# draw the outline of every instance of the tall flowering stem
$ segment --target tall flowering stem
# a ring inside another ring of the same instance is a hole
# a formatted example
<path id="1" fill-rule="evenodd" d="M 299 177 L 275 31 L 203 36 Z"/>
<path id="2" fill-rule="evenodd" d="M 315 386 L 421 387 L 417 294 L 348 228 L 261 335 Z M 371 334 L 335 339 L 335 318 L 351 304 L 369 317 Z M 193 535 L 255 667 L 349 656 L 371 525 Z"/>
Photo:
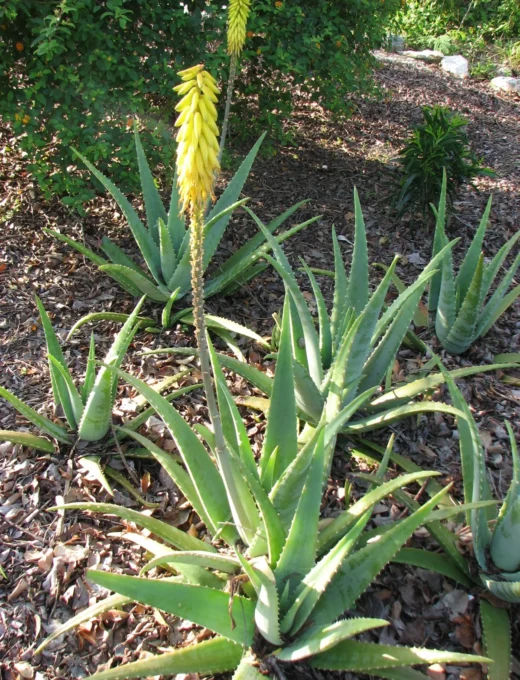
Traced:
<path id="1" fill-rule="evenodd" d="M 224 117 L 218 158 L 221 159 L 225 144 L 228 128 L 230 111 L 239 55 L 242 51 L 245 42 L 247 21 L 250 10 L 250 0 L 230 0 L 228 14 L 227 49 L 231 58 Z"/>
<path id="2" fill-rule="evenodd" d="M 216 175 L 220 167 L 217 156 L 219 148 L 218 141 L 217 112 L 215 106 L 219 92 L 214 79 L 204 68 L 203 63 L 178 73 L 183 82 L 173 89 L 183 97 L 175 108 L 179 115 L 175 125 L 180 128 L 177 137 L 177 177 L 182 211 L 188 215 L 190 222 L 190 243 L 193 313 L 197 343 L 199 351 L 201 370 L 208 408 L 214 431 L 217 451 L 224 451 L 225 445 L 212 377 L 204 314 L 204 212 L 207 201 L 215 198 L 213 189 Z"/>

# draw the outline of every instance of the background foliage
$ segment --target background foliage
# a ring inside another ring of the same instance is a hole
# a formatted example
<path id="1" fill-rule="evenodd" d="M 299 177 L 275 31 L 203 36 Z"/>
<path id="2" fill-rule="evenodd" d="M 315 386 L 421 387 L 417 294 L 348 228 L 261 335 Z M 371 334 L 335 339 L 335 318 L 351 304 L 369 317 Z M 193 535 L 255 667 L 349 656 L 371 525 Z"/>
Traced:
<path id="1" fill-rule="evenodd" d="M 5 95 L 0 104 L 0 115 L 12 123 L 31 164 L 30 169 L 46 196 L 70 194 L 64 201 L 74 205 L 93 196 L 90 181 L 66 170 L 76 163 L 68 146 L 73 145 L 103 172 L 109 172 L 121 187 L 130 190 L 139 184 L 134 160 L 131 121 L 137 115 L 141 121 L 143 142 L 149 156 L 170 165 L 175 71 L 198 62 L 204 53 L 209 70 L 226 80 L 229 61 L 225 49 L 225 13 L 222 2 L 191 0 L 178 4 L 163 0 L 6 0 L 0 8 L 0 31 L 6 48 L 0 54 L 0 88 Z M 237 82 L 238 104 L 231 125 L 235 134 L 250 134 L 253 111 L 257 128 L 268 128 L 284 139 L 282 120 L 291 114 L 291 92 L 295 85 L 333 111 L 346 112 L 348 92 L 369 87 L 367 78 L 372 62 L 370 51 L 383 38 L 385 22 L 398 6 L 398 0 L 352 0 L 348 5 L 340 0 L 295 0 L 291 2 L 257 0 L 253 5 L 242 64 L 245 73 Z"/>

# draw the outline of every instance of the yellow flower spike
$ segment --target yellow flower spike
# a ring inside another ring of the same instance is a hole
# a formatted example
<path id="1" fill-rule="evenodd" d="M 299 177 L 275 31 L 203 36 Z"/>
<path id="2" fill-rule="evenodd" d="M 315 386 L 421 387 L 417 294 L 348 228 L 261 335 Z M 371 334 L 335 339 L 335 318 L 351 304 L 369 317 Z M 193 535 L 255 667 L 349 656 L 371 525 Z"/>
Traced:
<path id="1" fill-rule="evenodd" d="M 228 47 L 228 54 L 238 56 L 243 48 L 246 37 L 246 26 L 250 8 L 250 0 L 230 0 L 228 14 L 228 31 L 227 35 Z"/>
<path id="2" fill-rule="evenodd" d="M 181 209 L 188 212 L 194 220 L 196 214 L 198 221 L 208 199 L 213 197 L 213 187 L 216 173 L 220 166 L 217 158 L 218 142 L 217 111 L 214 104 L 218 101 L 216 96 L 219 92 L 214 79 L 209 72 L 205 71 L 203 63 L 179 73 L 184 83 L 174 89 L 180 95 L 184 95 L 175 108 L 179 115 L 175 124 L 179 129 L 177 136 L 177 172 Z"/>

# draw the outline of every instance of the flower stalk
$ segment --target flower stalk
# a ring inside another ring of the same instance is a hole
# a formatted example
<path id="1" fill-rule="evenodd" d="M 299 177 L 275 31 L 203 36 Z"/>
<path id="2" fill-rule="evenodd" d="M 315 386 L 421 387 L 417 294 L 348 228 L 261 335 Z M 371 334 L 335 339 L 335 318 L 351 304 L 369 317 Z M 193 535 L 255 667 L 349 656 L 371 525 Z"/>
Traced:
<path id="1" fill-rule="evenodd" d="M 174 89 L 182 98 L 175 108 L 179 115 L 175 125 L 179 128 L 177 139 L 177 173 L 181 210 L 189 215 L 190 223 L 190 243 L 193 316 L 202 376 L 210 418 L 214 429 L 217 455 L 225 450 L 224 437 L 214 388 L 204 314 L 204 213 L 206 203 L 214 198 L 214 184 L 216 175 L 220 167 L 217 155 L 219 147 L 217 139 L 218 134 L 216 105 L 219 90 L 213 77 L 200 64 L 178 73 L 183 82 Z"/>
<path id="2" fill-rule="evenodd" d="M 222 129 L 218 159 L 220 162 L 225 145 L 226 138 L 229 126 L 229 118 L 235 79 L 237 70 L 238 58 L 243 48 L 246 37 L 246 29 L 250 8 L 250 0 L 230 0 L 228 13 L 227 50 L 230 57 L 230 67 L 226 98 L 225 111 Z"/>

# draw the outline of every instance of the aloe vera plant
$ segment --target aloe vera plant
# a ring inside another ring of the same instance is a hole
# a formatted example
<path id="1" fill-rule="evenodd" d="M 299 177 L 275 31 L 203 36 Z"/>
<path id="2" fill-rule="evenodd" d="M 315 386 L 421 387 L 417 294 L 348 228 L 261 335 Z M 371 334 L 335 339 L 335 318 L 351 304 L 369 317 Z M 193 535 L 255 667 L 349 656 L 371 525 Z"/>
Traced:
<path id="1" fill-rule="evenodd" d="M 395 561 L 412 564 L 444 574 L 477 593 L 485 588 L 494 598 L 480 597 L 480 611 L 485 652 L 496 661 L 490 668 L 488 674 L 489 680 L 509 680 L 513 661 L 511 643 L 511 628 L 507 608 L 500 606 L 495 598 L 506 603 L 520 603 L 520 460 L 514 434 L 511 425 L 506 421 L 506 427 L 509 434 L 513 460 L 513 474 L 509 489 L 498 511 L 499 504 L 492 494 L 486 471 L 485 456 L 478 429 L 470 409 L 451 375 L 442 368 L 454 406 L 463 414 L 456 416 L 460 439 L 461 466 L 463 477 L 464 501 L 467 507 L 466 518 L 472 531 L 474 560 L 477 564 L 471 564 L 455 547 L 456 537 L 447 530 L 433 535 L 444 551 L 435 553 L 413 548 L 405 548 L 397 554 Z"/>
<path id="2" fill-rule="evenodd" d="M 135 141 L 146 213 L 147 227 L 143 223 L 130 203 L 118 188 L 86 159 L 78 153 L 79 158 L 114 198 L 125 217 L 145 263 L 146 270 L 140 266 L 107 237 L 103 238 L 101 247 L 108 260 L 65 235 L 49 228 L 45 231 L 78 251 L 97 265 L 101 271 L 115 279 L 125 290 L 133 295 L 146 295 L 149 299 L 166 305 L 162 325 L 168 325 L 170 311 L 174 302 L 191 292 L 191 271 L 189 246 L 190 231 L 179 209 L 179 195 L 176 178 L 173 182 L 169 208 L 165 207 L 156 186 L 146 159 L 136 127 Z M 245 159 L 219 199 L 206 216 L 204 228 L 204 269 L 207 269 L 217 249 L 234 210 L 246 201 L 239 197 L 264 136 L 262 136 Z M 261 235 L 256 235 L 246 243 L 215 271 L 206 281 L 205 296 L 210 296 L 243 283 L 258 273 L 264 266 L 258 262 L 269 248 Z M 299 202 L 269 223 L 269 232 L 274 232 L 305 202 Z M 276 236 L 276 242 L 282 242 L 318 218 L 296 225 Z"/>
<path id="3" fill-rule="evenodd" d="M 203 676 L 235 670 L 235 678 L 279 677 L 275 670 L 293 662 L 306 663 L 314 668 L 366 672 L 381 678 L 427 677 L 418 672 L 407 676 L 412 666 L 436 663 L 487 663 L 489 658 L 447 651 L 374 644 L 352 639 L 362 633 L 388 624 L 383 619 L 341 618 L 355 603 L 376 576 L 420 525 L 427 521 L 449 490 L 444 489 L 415 511 L 387 528 L 378 540 L 366 541 L 363 534 L 375 503 L 408 486 L 431 478 L 436 473 L 420 471 L 385 481 L 385 467 L 380 468 L 368 493 L 343 511 L 324 530 L 320 521 L 322 494 L 342 420 L 358 407 L 355 398 L 333 422 L 324 418 L 303 447 L 299 443 L 289 318 L 283 322 L 279 359 L 275 370 L 273 404 L 283 400 L 284 409 L 270 408 L 263 450 L 257 463 L 242 420 L 226 384 L 216 353 L 210 348 L 222 427 L 226 442 L 225 451 L 216 451 L 212 432 L 199 427 L 213 456 L 172 406 L 137 378 L 117 371 L 149 401 L 163 419 L 177 445 L 182 464 L 137 432 L 127 433 L 152 454 L 180 488 L 206 526 L 207 536 L 198 539 L 144 513 L 111 504 L 71 503 L 60 509 L 80 509 L 113 514 L 149 531 L 148 536 L 126 532 L 121 538 L 137 543 L 154 556 L 137 577 L 90 570 L 89 579 L 117 593 L 107 600 L 106 608 L 135 600 L 187 619 L 216 633 L 214 639 L 95 674 L 96 680 L 106 680 L 194 672 Z M 67 622 L 40 646 L 37 653 L 52 639 L 104 609 L 100 604 Z M 167 578 L 146 578 L 144 574 L 157 566 L 169 570 Z"/>
<path id="4" fill-rule="evenodd" d="M 454 274 L 451 252 L 446 251 L 439 272 L 432 278 L 428 303 L 429 311 L 435 314 L 435 327 L 437 336 L 443 347 L 450 353 L 459 354 L 467 350 L 476 339 L 486 334 L 497 320 L 517 298 L 520 294 L 520 285 L 507 292 L 520 264 L 520 253 L 515 259 L 491 296 L 488 296 L 501 267 L 520 237 L 520 230 L 515 234 L 500 249 L 489 263 L 485 263 L 484 255 L 481 251 L 491 209 L 491 196 L 479 226 L 457 274 Z M 446 205 L 446 175 L 444 175 L 439 205 L 436 211 L 436 225 L 433 249 L 433 256 L 437 255 L 447 243 L 445 231 Z"/>
<path id="5" fill-rule="evenodd" d="M 86 372 L 81 386 L 77 387 L 69 370 L 61 347 L 48 315 L 38 297 L 35 298 L 45 335 L 52 389 L 55 407 L 61 407 L 68 426 L 50 420 L 26 404 L 5 388 L 0 387 L 0 396 L 5 399 L 26 418 L 40 429 L 42 433 L 62 443 L 71 443 L 71 437 L 68 430 L 75 432 L 78 438 L 88 441 L 98 441 L 106 435 L 110 426 L 117 385 L 117 377 L 108 367 L 119 367 L 128 348 L 142 320 L 138 315 L 145 298 L 140 301 L 125 322 L 104 359 L 105 364 L 96 373 L 95 345 L 93 333 L 91 337 Z M 47 438 L 14 431 L 1 431 L 0 439 L 22 444 L 48 451 L 55 450 L 52 444 Z"/>

